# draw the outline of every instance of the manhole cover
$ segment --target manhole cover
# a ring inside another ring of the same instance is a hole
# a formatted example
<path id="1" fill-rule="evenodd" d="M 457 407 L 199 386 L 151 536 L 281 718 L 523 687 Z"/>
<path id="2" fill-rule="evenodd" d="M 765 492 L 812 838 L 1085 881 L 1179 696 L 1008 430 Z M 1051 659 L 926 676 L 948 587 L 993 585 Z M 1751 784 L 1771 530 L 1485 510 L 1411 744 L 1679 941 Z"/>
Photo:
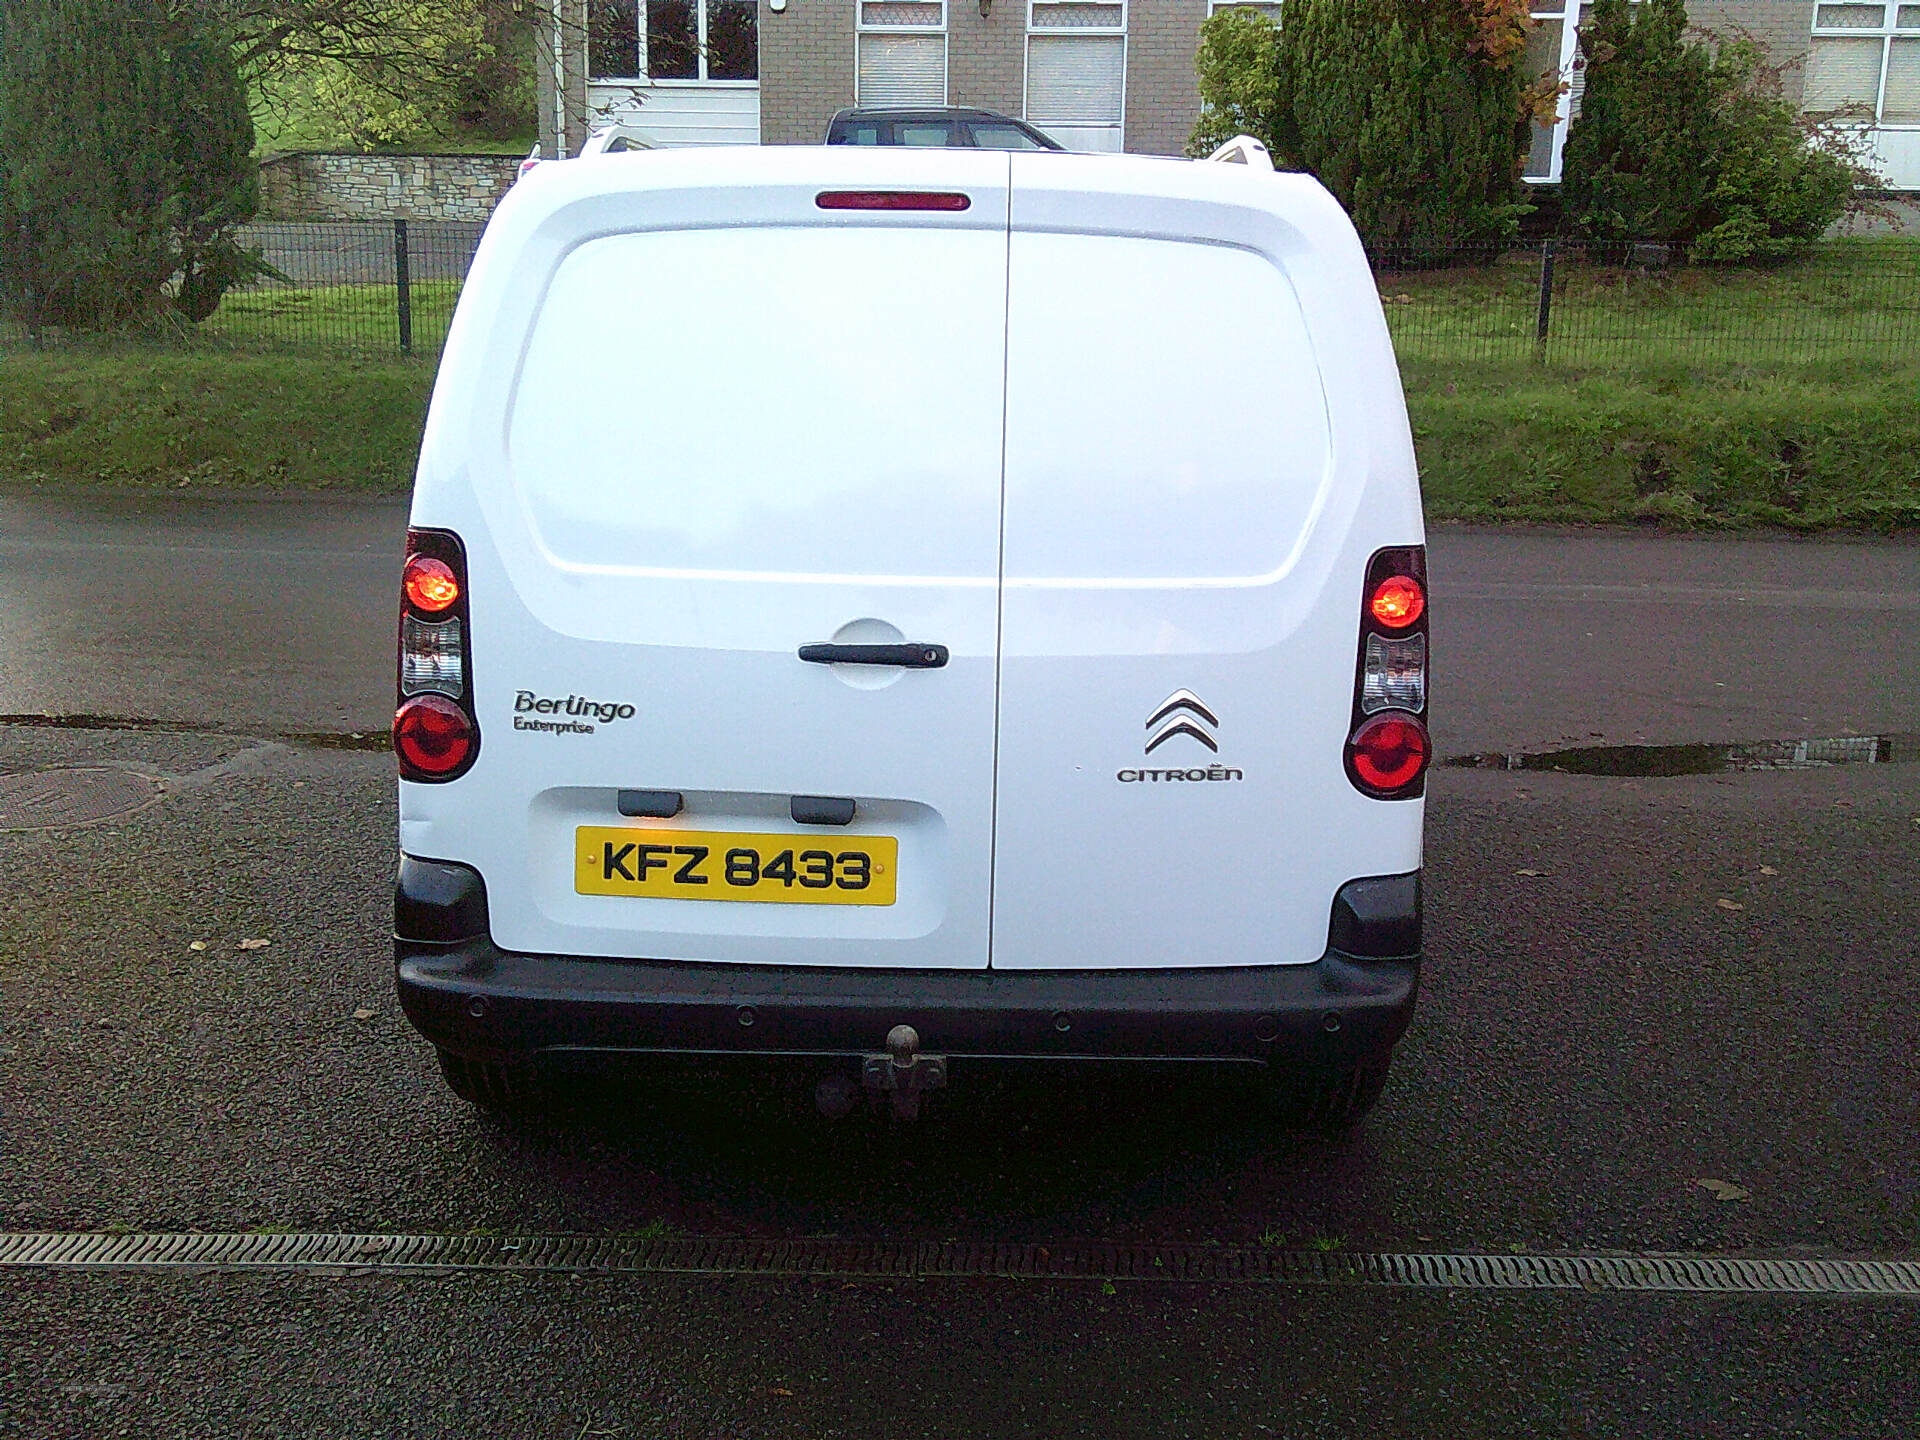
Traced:
<path id="1" fill-rule="evenodd" d="M 65 828 L 93 823 L 135 811 L 157 799 L 162 790 L 158 782 L 144 775 L 118 769 L 84 768 L 0 775 L 0 830 L 33 830 Z"/>

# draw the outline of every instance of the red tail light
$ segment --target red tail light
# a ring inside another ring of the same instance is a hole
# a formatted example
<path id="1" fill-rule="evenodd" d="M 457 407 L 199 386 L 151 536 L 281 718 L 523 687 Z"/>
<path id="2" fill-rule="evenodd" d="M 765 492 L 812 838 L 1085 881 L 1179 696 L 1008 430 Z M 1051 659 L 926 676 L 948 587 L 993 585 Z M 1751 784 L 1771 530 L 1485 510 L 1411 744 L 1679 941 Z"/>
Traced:
<path id="1" fill-rule="evenodd" d="M 1424 792 L 1424 775 L 1433 755 L 1425 720 L 1428 701 L 1428 612 L 1424 547 L 1395 547 L 1375 552 L 1368 564 L 1362 596 L 1359 652 L 1349 738 L 1344 749 L 1347 773 L 1355 787 L 1371 798 L 1392 800 L 1416 798 Z"/>
<path id="2" fill-rule="evenodd" d="M 406 778 L 421 780 L 447 780 L 463 769 L 471 758 L 477 736 L 472 721 L 459 704 L 438 695 L 420 695 L 405 702 L 397 711 L 394 724 L 394 744 Z"/>
<path id="3" fill-rule="evenodd" d="M 1417 717 L 1389 712 L 1375 716 L 1364 723 L 1350 741 L 1350 763 L 1354 774 L 1368 791 L 1381 794 L 1398 791 L 1419 779 L 1430 759 L 1430 740 L 1425 727 Z"/>
<path id="4" fill-rule="evenodd" d="M 1390 629 L 1403 630 L 1416 622 L 1424 611 L 1425 603 L 1424 591 L 1418 581 L 1407 575 L 1392 575 L 1378 583 L 1371 595 L 1369 610 L 1375 620 Z"/>
<path id="5" fill-rule="evenodd" d="M 443 561 L 431 556 L 416 554 L 408 559 L 403 575 L 403 590 L 408 601 L 418 610 L 432 614 L 439 614 L 450 608 L 459 598 L 461 587 L 451 567 Z"/>
<path id="6" fill-rule="evenodd" d="M 457 534 L 442 530 L 409 530 L 402 584 L 394 745 L 404 780 L 438 782 L 455 779 L 470 767 L 477 754 L 480 738 L 472 690 L 469 616 L 464 548 Z"/>

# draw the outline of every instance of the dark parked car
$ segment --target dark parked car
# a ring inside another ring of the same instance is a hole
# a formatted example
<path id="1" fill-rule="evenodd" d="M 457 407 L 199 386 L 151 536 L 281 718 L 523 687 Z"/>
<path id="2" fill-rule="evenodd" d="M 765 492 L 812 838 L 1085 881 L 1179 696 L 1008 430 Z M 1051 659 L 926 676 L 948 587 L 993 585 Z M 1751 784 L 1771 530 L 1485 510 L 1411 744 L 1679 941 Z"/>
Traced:
<path id="1" fill-rule="evenodd" d="M 844 109 L 832 116 L 826 137 L 827 145 L 914 146 L 945 148 L 976 148 L 1007 151 L 1063 151 L 1064 146 L 1020 119 L 981 109 L 947 107 L 919 109 Z"/>

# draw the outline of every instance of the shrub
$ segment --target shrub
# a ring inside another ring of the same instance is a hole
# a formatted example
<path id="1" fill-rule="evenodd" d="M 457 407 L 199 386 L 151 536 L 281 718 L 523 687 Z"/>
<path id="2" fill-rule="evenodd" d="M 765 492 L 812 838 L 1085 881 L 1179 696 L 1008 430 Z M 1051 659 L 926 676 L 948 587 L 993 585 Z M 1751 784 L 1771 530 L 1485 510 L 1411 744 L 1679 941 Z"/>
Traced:
<path id="1" fill-rule="evenodd" d="M 1857 166 L 1816 146 L 1799 126 L 1793 108 L 1760 85 L 1760 55 L 1750 42 L 1710 45 L 1688 39 L 1684 0 L 1599 0 L 1579 42 L 1588 63 L 1585 96 L 1565 142 L 1561 193 L 1571 231 L 1618 254 L 1634 239 L 1672 243 L 1695 261 L 1732 261 L 1789 254 L 1804 249 L 1844 212 L 1861 173 Z"/>
<path id="2" fill-rule="evenodd" d="M 1289 0 L 1280 30 L 1248 11 L 1227 10 L 1205 22 L 1198 65 L 1203 111 L 1189 146 L 1197 154 L 1242 129 L 1264 141 L 1279 163 L 1313 173 L 1342 202 L 1369 245 L 1411 265 L 1446 260 L 1473 243 L 1510 235 L 1527 207 L 1518 197 L 1518 172 L 1528 136 L 1517 57 L 1524 42 L 1525 11 L 1490 0 Z"/>
<path id="3" fill-rule="evenodd" d="M 158 0 L 8 0 L 0 9 L 0 299 L 31 325 L 108 326 L 149 321 L 173 312 L 195 321 L 211 313 L 225 289 L 259 268 L 233 238 L 233 227 L 252 217 L 257 201 L 252 131 L 244 90 L 227 45 L 189 10 Z"/>

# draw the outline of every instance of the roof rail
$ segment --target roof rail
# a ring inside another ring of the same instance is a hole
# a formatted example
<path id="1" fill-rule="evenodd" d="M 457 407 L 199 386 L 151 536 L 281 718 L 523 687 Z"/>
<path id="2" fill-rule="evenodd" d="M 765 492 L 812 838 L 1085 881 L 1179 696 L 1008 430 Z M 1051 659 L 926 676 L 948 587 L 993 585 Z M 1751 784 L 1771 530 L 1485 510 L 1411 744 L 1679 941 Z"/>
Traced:
<path id="1" fill-rule="evenodd" d="M 1267 147 L 1261 141 L 1251 136 L 1242 134 L 1216 148 L 1206 159 L 1213 162 L 1240 164 L 1267 171 L 1274 169 Z"/>

